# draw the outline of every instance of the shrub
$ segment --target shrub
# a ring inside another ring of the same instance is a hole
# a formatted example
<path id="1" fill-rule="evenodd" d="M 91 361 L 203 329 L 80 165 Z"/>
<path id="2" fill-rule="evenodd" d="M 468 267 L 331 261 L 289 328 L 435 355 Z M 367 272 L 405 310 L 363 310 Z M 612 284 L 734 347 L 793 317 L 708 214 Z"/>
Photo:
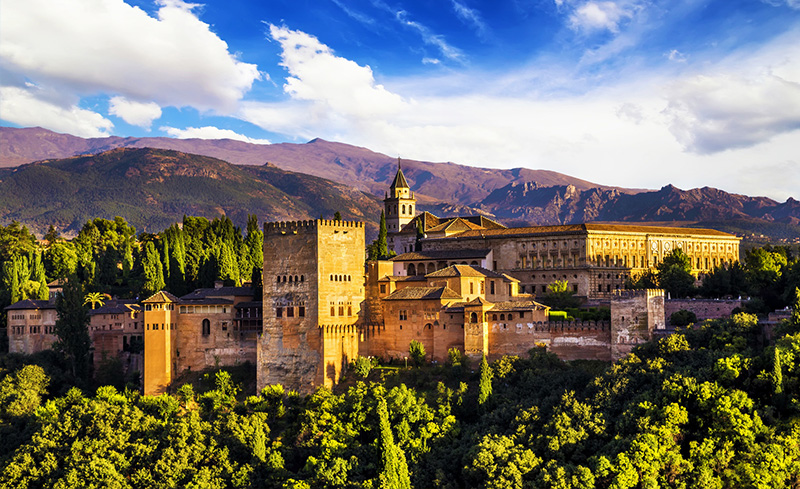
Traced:
<path id="1" fill-rule="evenodd" d="M 697 322 L 697 318 L 695 313 L 687 310 L 680 310 L 673 313 L 670 317 L 670 325 L 678 327 L 684 327 Z"/>
<path id="2" fill-rule="evenodd" d="M 426 352 L 424 346 L 420 342 L 416 340 L 412 340 L 409 345 L 409 353 L 415 365 L 419 366 L 423 364 L 425 360 Z"/>

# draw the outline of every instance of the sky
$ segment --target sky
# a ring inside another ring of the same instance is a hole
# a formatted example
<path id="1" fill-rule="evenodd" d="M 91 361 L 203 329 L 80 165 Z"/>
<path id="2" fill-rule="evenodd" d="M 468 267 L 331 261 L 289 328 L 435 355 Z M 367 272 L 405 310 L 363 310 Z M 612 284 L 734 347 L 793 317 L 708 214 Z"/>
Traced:
<path id="1" fill-rule="evenodd" d="M 800 199 L 800 0 L 233 0 L 187 3 L 180 0 L 0 0 L 0 126 L 45 128 L 84 137 L 118 136 L 235 139 L 262 144 L 286 142 L 301 143 L 317 138 L 360 146 L 395 157 L 495 168 L 523 167 L 556 171 L 604 185 L 656 189 L 669 184 L 685 189 L 708 186 L 746 195 Z"/>

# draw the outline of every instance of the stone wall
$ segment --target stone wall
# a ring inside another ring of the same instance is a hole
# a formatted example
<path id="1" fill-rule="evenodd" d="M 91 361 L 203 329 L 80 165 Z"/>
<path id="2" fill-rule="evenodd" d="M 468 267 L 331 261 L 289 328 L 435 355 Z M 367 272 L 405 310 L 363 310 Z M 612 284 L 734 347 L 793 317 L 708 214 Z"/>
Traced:
<path id="1" fill-rule="evenodd" d="M 665 303 L 665 317 L 668 324 L 671 314 L 681 310 L 687 310 L 693 312 L 697 317 L 698 321 L 703 321 L 709 319 L 716 319 L 728 317 L 732 314 L 733 310 L 742 306 L 742 299 L 721 300 L 701 299 L 668 299 Z"/>
<path id="2" fill-rule="evenodd" d="M 594 359 L 607 361 L 611 359 L 611 335 L 609 322 L 602 321 L 544 322 L 527 322 L 520 321 L 513 323 L 492 323 L 488 332 L 490 360 L 495 360 L 505 355 L 526 356 L 528 351 L 540 343 L 546 345 L 548 350 L 563 360 Z"/>
<path id="3" fill-rule="evenodd" d="M 611 349 L 612 359 L 618 359 L 629 353 L 638 345 L 650 341 L 653 331 L 665 329 L 664 314 L 664 291 L 659 289 L 648 289 L 644 290 L 617 290 L 611 300 Z"/>

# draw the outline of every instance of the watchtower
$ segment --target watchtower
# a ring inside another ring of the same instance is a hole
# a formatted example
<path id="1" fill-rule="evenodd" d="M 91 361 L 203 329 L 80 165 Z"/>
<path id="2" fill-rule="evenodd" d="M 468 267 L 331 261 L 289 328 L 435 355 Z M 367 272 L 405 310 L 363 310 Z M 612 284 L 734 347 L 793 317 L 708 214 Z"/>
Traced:
<path id="1" fill-rule="evenodd" d="M 165 291 L 161 291 L 142 301 L 144 312 L 144 366 L 143 391 L 145 395 L 158 395 L 164 393 L 172 380 L 173 374 L 173 359 L 177 320 L 175 306 L 180 301 L 177 297 Z"/>
<path id="2" fill-rule="evenodd" d="M 322 385 L 331 386 L 339 380 L 343 367 L 358 355 L 358 324 L 362 303 L 365 297 L 364 270 L 365 236 L 363 223 L 331 220 L 265 223 L 264 228 L 263 308 L 263 332 L 258 342 L 257 365 L 257 384 L 259 391 L 267 385 L 279 383 L 287 388 L 307 393 Z"/>

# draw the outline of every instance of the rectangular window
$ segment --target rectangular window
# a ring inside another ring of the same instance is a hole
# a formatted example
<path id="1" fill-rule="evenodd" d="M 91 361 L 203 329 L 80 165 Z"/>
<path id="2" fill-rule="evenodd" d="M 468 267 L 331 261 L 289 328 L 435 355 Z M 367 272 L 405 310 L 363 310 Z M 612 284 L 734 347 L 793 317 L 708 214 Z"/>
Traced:
<path id="1" fill-rule="evenodd" d="M 495 294 L 495 283 L 494 281 L 490 281 L 490 294 Z"/>
<path id="2" fill-rule="evenodd" d="M 480 292 L 481 294 L 485 294 L 485 282 L 481 281 L 480 284 Z"/>
<path id="3" fill-rule="evenodd" d="M 330 309 L 330 316 L 335 317 L 335 306 L 331 306 Z"/>
<path id="4" fill-rule="evenodd" d="M 348 306 L 347 310 L 347 314 L 348 316 L 352 316 L 353 315 L 352 312 L 352 306 Z"/>
<path id="5" fill-rule="evenodd" d="M 380 287 L 380 293 L 382 294 L 386 293 L 386 286 L 385 284 L 381 284 Z"/>
<path id="6" fill-rule="evenodd" d="M 298 316 L 300 317 L 304 317 L 305 315 L 305 308 L 304 306 L 300 306 L 298 309 Z"/>
<path id="7" fill-rule="evenodd" d="M 276 307 L 276 316 L 277 318 L 281 318 L 282 317 L 283 309 L 282 307 Z"/>
<path id="8" fill-rule="evenodd" d="M 294 317 L 294 307 L 287 307 L 286 309 L 287 317 Z"/>
<path id="9" fill-rule="evenodd" d="M 407 311 L 405 310 L 400 310 L 399 313 L 399 320 L 407 320 Z"/>
<path id="10" fill-rule="evenodd" d="M 340 305 L 338 309 L 339 315 L 340 316 L 344 316 L 344 306 Z"/>

